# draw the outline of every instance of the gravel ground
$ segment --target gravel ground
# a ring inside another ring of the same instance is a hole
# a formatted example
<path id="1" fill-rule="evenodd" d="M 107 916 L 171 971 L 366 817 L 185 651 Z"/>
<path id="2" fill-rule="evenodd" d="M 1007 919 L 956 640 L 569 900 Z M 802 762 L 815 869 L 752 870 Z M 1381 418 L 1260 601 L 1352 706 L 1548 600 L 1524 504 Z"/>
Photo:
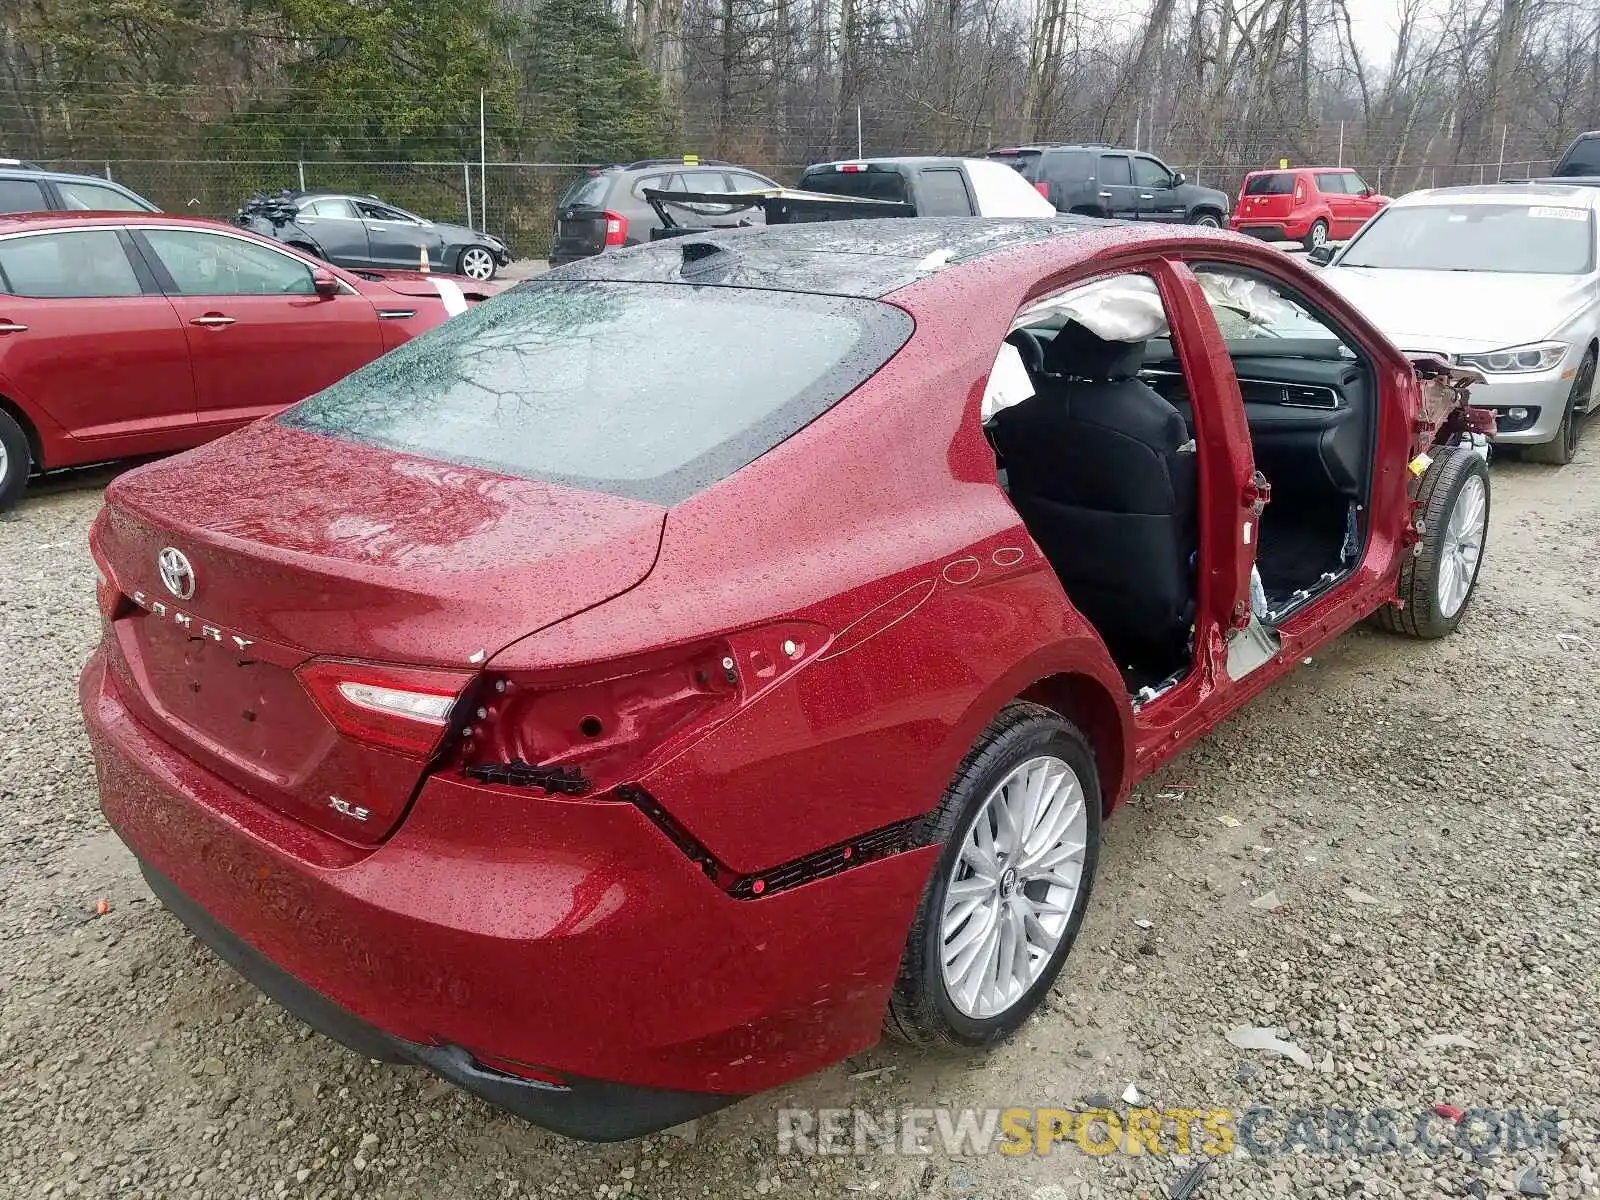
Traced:
<path id="1" fill-rule="evenodd" d="M 1235 1153 L 1216 1160 L 1199 1197 L 1600 1196 L 1600 1029 L 1600 840 L 1600 717 L 1600 443 L 1565 470 L 1497 463 L 1488 561 L 1474 607 L 1456 638 L 1430 645 L 1354 631 L 1146 785 L 1110 827 L 1090 920 L 1046 1011 L 984 1061 L 929 1057 L 886 1045 L 799 1084 L 638 1144 L 592 1148 L 529 1129 L 415 1070 L 374 1066 L 317 1037 L 265 1002 L 159 909 L 99 814 L 73 681 L 97 634 L 84 536 L 107 471 L 50 483 L 0 524 L 0 807 L 0 1195 L 196 1197 L 625 1197 L 878 1196 L 1046 1200 L 1166 1194 L 1196 1160 L 1155 1155 L 1092 1157 L 1067 1144 L 1046 1155 L 802 1157 L 778 1153 L 777 1110 L 786 1106 L 1125 1106 L 1128 1085 L 1162 1108 L 1271 1107 L 1276 1113 L 1337 1108 L 1558 1110 L 1559 1128 L 1545 1145 L 1475 1161 L 1467 1154 Z M 1275 1026 L 1306 1053 L 1310 1066 L 1229 1045 L 1224 1035 L 1237 1025 Z"/>

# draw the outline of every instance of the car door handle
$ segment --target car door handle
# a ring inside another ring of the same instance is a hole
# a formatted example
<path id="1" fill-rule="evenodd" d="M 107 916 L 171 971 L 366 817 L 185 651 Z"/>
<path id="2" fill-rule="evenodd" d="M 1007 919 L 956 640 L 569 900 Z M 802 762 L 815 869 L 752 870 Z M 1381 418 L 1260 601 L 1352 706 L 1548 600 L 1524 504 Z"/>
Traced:
<path id="1" fill-rule="evenodd" d="M 191 319 L 190 323 L 197 326 L 210 327 L 222 327 L 231 325 L 235 323 L 235 318 L 219 314 L 208 314 Z"/>
<path id="2" fill-rule="evenodd" d="M 7 334 L 25 332 L 30 328 L 27 325 L 6 321 L 0 322 L 0 334 Z"/>
<path id="3" fill-rule="evenodd" d="M 1153 194 L 1149 193 L 1141 193 L 1140 198 L 1144 200 L 1150 200 L 1154 198 Z"/>
<path id="4" fill-rule="evenodd" d="M 1103 190 L 1099 192 L 1100 198 L 1108 199 L 1112 198 L 1113 193 L 1108 190 Z"/>

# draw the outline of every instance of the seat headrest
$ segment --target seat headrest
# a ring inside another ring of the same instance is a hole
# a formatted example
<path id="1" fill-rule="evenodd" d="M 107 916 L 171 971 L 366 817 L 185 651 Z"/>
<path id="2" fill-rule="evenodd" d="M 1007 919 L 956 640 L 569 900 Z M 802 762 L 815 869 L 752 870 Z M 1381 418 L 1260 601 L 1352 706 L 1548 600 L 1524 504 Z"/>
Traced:
<path id="1" fill-rule="evenodd" d="M 1142 366 L 1146 341 L 1108 341 L 1077 322 L 1068 322 L 1047 345 L 1044 352 L 1044 367 L 1047 372 L 1093 381 L 1117 380 L 1135 377 Z"/>

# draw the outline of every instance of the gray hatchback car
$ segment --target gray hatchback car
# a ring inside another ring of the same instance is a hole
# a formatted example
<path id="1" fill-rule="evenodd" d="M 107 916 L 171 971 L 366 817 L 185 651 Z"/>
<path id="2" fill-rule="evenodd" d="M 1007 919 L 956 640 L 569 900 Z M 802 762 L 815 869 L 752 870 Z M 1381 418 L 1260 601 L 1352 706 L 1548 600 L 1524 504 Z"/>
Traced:
<path id="1" fill-rule="evenodd" d="M 592 169 L 569 186 L 557 205 L 550 265 L 559 266 L 598 254 L 609 248 L 647 243 L 660 220 L 643 194 L 645 189 L 699 193 L 731 193 L 779 187 L 773 180 L 748 169 L 717 160 L 686 157 L 642 160 L 625 165 Z M 731 206 L 709 204 L 673 206 L 683 225 L 712 227 L 765 223 L 761 210 L 740 210 L 736 215 Z"/>

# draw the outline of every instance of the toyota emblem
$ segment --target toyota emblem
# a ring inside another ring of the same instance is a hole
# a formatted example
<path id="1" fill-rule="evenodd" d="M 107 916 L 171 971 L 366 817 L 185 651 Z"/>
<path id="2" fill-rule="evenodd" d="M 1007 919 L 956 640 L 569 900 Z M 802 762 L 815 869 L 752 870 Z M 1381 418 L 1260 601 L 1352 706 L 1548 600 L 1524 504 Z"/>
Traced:
<path id="1" fill-rule="evenodd" d="M 168 591 L 179 600 L 187 601 L 193 597 L 196 583 L 193 569 L 187 557 L 180 551 L 170 546 L 161 550 L 158 556 L 158 568 L 161 580 Z"/>

